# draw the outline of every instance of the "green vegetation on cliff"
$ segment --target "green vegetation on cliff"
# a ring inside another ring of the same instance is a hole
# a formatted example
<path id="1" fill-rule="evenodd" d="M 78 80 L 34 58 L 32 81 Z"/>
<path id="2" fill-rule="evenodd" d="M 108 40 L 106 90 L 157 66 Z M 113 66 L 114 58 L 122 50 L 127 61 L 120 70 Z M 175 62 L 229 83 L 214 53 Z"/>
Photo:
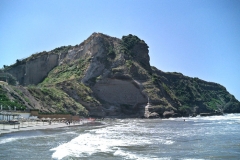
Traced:
<path id="1" fill-rule="evenodd" d="M 232 107 L 239 108 L 234 112 L 240 112 L 240 107 L 239 102 L 232 95 L 227 92 L 226 88 L 216 83 L 208 82 L 201 80 L 197 78 L 191 78 L 183 75 L 179 73 L 167 73 L 159 71 L 155 68 L 153 68 L 158 75 L 160 79 L 164 84 L 164 88 L 169 95 L 173 94 L 181 104 L 178 108 L 179 111 L 186 113 L 192 113 L 197 112 L 195 113 L 206 112 L 225 112 L 225 113 L 230 111 Z M 173 97 L 170 98 L 174 99 Z"/>
<path id="2" fill-rule="evenodd" d="M 11 109 L 14 109 L 15 106 L 17 110 L 22 110 L 26 109 L 26 106 L 21 103 L 21 99 L 19 99 L 19 97 L 12 92 L 11 92 L 3 86 L 1 84 L 0 87 L 0 106 L 2 106 L 2 108 L 8 110 L 9 108 L 7 107 L 11 107 Z M 9 95 L 15 97 L 15 99 L 13 100 L 9 99 L 8 93 L 9 94 L 11 94 Z"/>
<path id="3" fill-rule="evenodd" d="M 56 113 L 54 112 L 61 113 L 70 113 L 74 115 L 79 114 L 86 114 L 88 113 L 86 109 L 80 104 L 75 101 L 67 94 L 61 90 L 54 87 L 39 87 L 31 86 L 29 87 L 28 88 L 29 92 L 37 99 L 41 101 L 45 112 Z"/>
<path id="4" fill-rule="evenodd" d="M 3 73 L 5 72 L 0 71 L 0 81 L 2 81 L 6 82 L 11 85 L 16 85 L 17 83 L 17 81 L 15 77 L 8 73 Z"/>
<path id="5" fill-rule="evenodd" d="M 138 38 L 138 37 L 131 34 L 127 35 L 129 36 L 123 36 L 122 39 L 121 46 L 120 50 L 125 54 L 131 56 L 133 56 L 133 52 L 131 52 L 131 50 L 137 43 L 142 42 L 140 43 L 145 43 L 145 42 Z"/>
<path id="6" fill-rule="evenodd" d="M 63 63 L 63 64 L 56 67 L 51 71 L 41 84 L 44 85 L 51 85 L 56 84 L 61 82 L 75 79 L 79 79 L 82 78 L 85 71 L 89 63 L 89 59 L 79 59 L 69 63 Z"/>

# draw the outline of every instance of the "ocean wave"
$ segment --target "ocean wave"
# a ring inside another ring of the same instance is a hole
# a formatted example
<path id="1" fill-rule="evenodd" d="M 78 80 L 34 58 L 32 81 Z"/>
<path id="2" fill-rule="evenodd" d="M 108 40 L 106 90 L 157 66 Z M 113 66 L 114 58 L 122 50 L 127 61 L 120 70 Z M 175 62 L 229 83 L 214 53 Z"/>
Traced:
<path id="1" fill-rule="evenodd" d="M 55 152 L 52 154 L 52 158 L 57 159 L 62 159 L 62 158 L 71 156 L 78 157 L 86 157 L 90 156 L 95 153 L 101 153 L 101 152 L 114 154 L 117 150 L 118 147 L 122 147 L 137 146 L 141 145 L 150 144 L 150 140 L 146 137 L 136 136 L 133 134 L 128 134 L 126 133 L 130 130 L 129 125 L 125 125 L 119 126 L 111 126 L 104 128 L 98 129 L 94 129 L 90 131 L 84 133 L 73 139 L 69 142 L 62 144 L 57 147 L 50 149 L 50 150 Z"/>
<path id="2" fill-rule="evenodd" d="M 118 120 L 115 126 L 112 124 L 102 128 L 93 128 L 82 132 L 79 136 L 72 139 L 71 141 L 61 144 L 54 148 L 50 149 L 53 159 L 63 159 L 71 157 L 86 157 L 90 159 L 93 157 L 100 157 L 105 154 L 110 155 L 116 158 L 129 159 L 171 159 L 171 157 L 165 157 L 165 150 L 169 152 L 171 148 L 179 148 L 179 146 L 190 143 L 192 146 L 198 148 L 202 146 L 194 145 L 199 143 L 202 144 L 208 138 L 212 136 L 224 136 L 228 134 L 230 129 L 234 129 L 235 125 L 229 125 L 226 129 L 221 126 L 223 126 L 237 122 L 239 123 L 240 115 L 231 114 L 231 115 L 204 117 L 178 118 L 172 118 L 163 122 L 160 118 L 155 122 L 159 122 L 154 124 L 147 120 L 144 125 L 141 121 L 135 120 L 121 120 L 120 124 Z M 147 156 L 145 149 L 149 149 L 153 151 L 153 154 Z M 162 152 L 162 155 L 158 154 L 160 149 L 156 146 L 163 148 L 160 152 Z M 184 119 L 186 119 L 187 123 L 179 123 Z M 216 130 L 220 131 L 216 135 Z M 182 158 L 187 160 L 192 158 Z M 173 121 L 178 121 L 175 123 L 171 122 Z M 156 156 L 164 156 L 160 158 Z M 188 148 L 188 145 L 184 147 Z"/>
<path id="3" fill-rule="evenodd" d="M 170 160 L 171 158 L 169 157 L 165 158 L 161 158 L 149 155 L 150 156 L 148 156 L 141 154 L 135 154 L 127 151 L 121 150 L 119 147 L 114 153 L 113 155 L 115 156 L 124 157 L 124 159 L 128 159 L 141 160 Z"/>
<path id="4" fill-rule="evenodd" d="M 22 138 L 8 138 L 0 140 L 0 144 L 3 144 L 15 141 L 20 139 L 24 139 Z"/>
<path id="5" fill-rule="evenodd" d="M 192 117 L 180 117 L 176 118 L 162 119 L 164 121 L 185 121 L 183 120 L 187 121 L 200 122 L 210 122 L 215 123 L 215 121 L 220 121 L 222 122 L 227 121 L 231 121 L 240 122 L 240 114 L 236 113 L 237 114 L 228 114 L 222 115 L 201 117 L 202 116 Z"/>

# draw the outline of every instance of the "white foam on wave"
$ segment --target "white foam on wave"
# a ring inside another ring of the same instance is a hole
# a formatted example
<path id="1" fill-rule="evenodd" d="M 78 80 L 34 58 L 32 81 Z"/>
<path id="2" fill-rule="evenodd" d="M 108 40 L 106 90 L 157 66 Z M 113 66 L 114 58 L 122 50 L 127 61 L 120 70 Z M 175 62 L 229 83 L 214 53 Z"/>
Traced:
<path id="1" fill-rule="evenodd" d="M 162 144 L 170 145 L 174 143 L 175 142 L 171 140 L 167 140 Z"/>
<path id="2" fill-rule="evenodd" d="M 73 134 L 73 135 L 78 133 L 71 131 L 68 132 L 64 133 L 61 134 Z"/>
<path id="3" fill-rule="evenodd" d="M 140 158 L 139 155 L 133 154 L 129 152 L 123 151 L 120 149 L 118 149 L 118 150 L 114 152 L 114 156 L 119 156 L 124 157 L 128 159 L 139 159 Z M 141 158 L 143 158 L 142 156 Z"/>
<path id="4" fill-rule="evenodd" d="M 29 136 L 22 136 L 12 137 L 8 138 L 0 139 L 0 144 L 3 144 L 19 140 L 26 139 L 36 138 L 43 137 L 45 138 L 50 137 L 55 137 L 56 135 L 67 134 L 65 133 L 61 133 L 59 134 L 55 134 L 51 135 L 53 134 L 49 135 L 40 135 L 34 136 L 36 135 L 32 136 L 33 135 Z M 78 134 L 75 132 L 70 131 L 68 132 L 66 133 L 68 134 Z"/>
<path id="5" fill-rule="evenodd" d="M 176 118 L 162 119 L 167 121 L 171 120 L 169 121 L 184 121 L 182 120 L 189 121 L 197 122 L 204 121 L 208 121 L 215 122 L 217 121 L 226 122 L 230 124 L 233 124 L 231 122 L 235 122 L 240 122 L 240 114 L 225 114 L 225 115 L 209 116 L 203 117 L 199 116 L 195 117 L 184 117 Z M 230 122 L 228 122 L 226 121 L 232 121 Z"/>
<path id="6" fill-rule="evenodd" d="M 21 138 L 15 138 L 11 137 L 13 138 L 8 138 L 0 140 L 0 144 L 4 144 L 7 143 L 18 140 L 19 139 L 23 139 Z"/>
<path id="7" fill-rule="evenodd" d="M 182 158 L 182 160 L 204 160 L 206 159 L 193 158 Z"/>
<path id="8" fill-rule="evenodd" d="M 124 159 L 128 159 L 141 160 L 168 160 L 171 158 L 166 157 L 168 158 L 160 158 L 152 156 L 148 156 L 140 154 L 134 154 L 130 152 L 124 151 L 118 148 L 114 153 L 114 156 L 117 156 L 124 157 Z"/>
<path id="9" fill-rule="evenodd" d="M 134 145 L 135 142 L 120 140 L 122 139 L 117 139 L 107 138 L 101 135 L 95 134 L 97 135 L 89 134 L 91 133 L 86 133 L 75 138 L 69 142 L 61 145 L 50 150 L 55 151 L 52 156 L 52 158 L 61 159 L 67 156 L 84 157 L 91 155 L 98 152 L 106 152 L 104 153 L 112 152 L 114 153 L 116 149 L 117 146 L 123 146 Z"/>
<path id="10" fill-rule="evenodd" d="M 120 155 L 120 151 L 117 149 L 120 147 L 132 146 L 139 145 L 150 144 L 150 143 L 149 139 L 142 137 L 135 136 L 134 134 L 130 135 L 123 134 L 128 132 L 130 128 L 129 129 L 130 125 L 125 124 L 121 126 L 108 127 L 99 129 L 96 129 L 92 130 L 87 133 L 85 132 L 77 137 L 73 139 L 69 142 L 62 144 L 57 147 L 50 149 L 55 152 L 52 154 L 52 158 L 57 159 L 61 159 L 68 156 L 81 157 L 87 157 L 95 153 L 103 152 L 106 153 L 112 153 L 116 155 Z M 129 156 L 134 156 L 129 153 L 125 153 Z M 119 132 L 120 127 L 121 131 Z"/>
<path id="11" fill-rule="evenodd" d="M 8 138 L 0 139 L 0 144 L 3 144 L 15 141 L 25 139 L 35 138 L 42 137 L 50 137 L 47 135 L 42 135 L 40 136 L 26 136 L 12 137 Z"/>

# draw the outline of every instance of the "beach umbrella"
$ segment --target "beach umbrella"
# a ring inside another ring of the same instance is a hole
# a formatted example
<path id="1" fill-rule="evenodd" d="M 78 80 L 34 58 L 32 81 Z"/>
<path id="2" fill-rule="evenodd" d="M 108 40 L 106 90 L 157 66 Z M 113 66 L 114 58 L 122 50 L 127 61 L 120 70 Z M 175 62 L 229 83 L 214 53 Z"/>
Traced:
<path id="1" fill-rule="evenodd" d="M 49 118 L 46 118 L 46 119 L 50 124 L 51 119 L 52 118 L 47 117 Z"/>
<path id="2" fill-rule="evenodd" d="M 15 128 L 15 124 L 19 121 L 16 119 L 12 119 L 11 121 L 14 125 L 14 130 Z"/>
<path id="3" fill-rule="evenodd" d="M 32 125 L 32 119 L 29 119 L 29 118 L 25 120 L 28 122 L 28 125 L 29 127 L 29 123 L 30 121 Z"/>
<path id="4" fill-rule="evenodd" d="M 18 119 L 15 118 L 15 119 L 10 120 L 13 122 L 18 122 Z"/>
<path id="5" fill-rule="evenodd" d="M 36 118 L 35 121 L 37 121 L 37 125 L 40 119 L 38 118 Z"/>
<path id="6" fill-rule="evenodd" d="M 3 123 L 3 131 L 4 129 L 4 125 L 5 123 L 3 121 L 2 125 Z"/>
<path id="7" fill-rule="evenodd" d="M 52 118 L 52 121 L 55 122 L 56 122 L 56 118 Z"/>
<path id="8" fill-rule="evenodd" d="M 30 123 L 32 120 L 30 116 L 27 120 L 28 122 L 29 125 L 29 121 Z"/>
<path id="9" fill-rule="evenodd" d="M 18 117 L 17 120 L 19 121 L 23 121 L 24 118 L 22 117 Z"/>
<path id="10" fill-rule="evenodd" d="M 50 125 L 51 123 L 51 118 L 47 117 L 49 118 L 46 118 L 46 119 L 49 123 Z"/>
<path id="11" fill-rule="evenodd" d="M 46 119 L 44 117 L 42 118 L 41 119 L 43 123 L 44 126 L 44 122 Z"/>
<path id="12" fill-rule="evenodd" d="M 26 120 L 24 117 L 20 117 L 20 121 L 22 122 L 22 128 L 23 126 L 23 125 Z"/>
<path id="13" fill-rule="evenodd" d="M 37 117 L 30 116 L 29 119 L 31 120 L 35 120 Z"/>

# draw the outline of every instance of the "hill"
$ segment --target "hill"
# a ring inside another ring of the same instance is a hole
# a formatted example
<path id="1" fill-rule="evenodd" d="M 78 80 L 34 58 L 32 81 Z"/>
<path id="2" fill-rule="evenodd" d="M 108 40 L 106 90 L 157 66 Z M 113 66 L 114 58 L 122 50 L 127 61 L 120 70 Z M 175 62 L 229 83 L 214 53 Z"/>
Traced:
<path id="1" fill-rule="evenodd" d="M 27 58 L 22 60 L 17 60 L 15 64 L 6 67 L 1 71 L 3 75 L 11 75 L 13 81 L 12 85 L 1 85 L 1 90 L 0 94 L 5 97 L 4 102 L 0 100 L 0 103 L 4 105 L 10 101 L 14 102 L 20 106 L 24 106 L 30 109 L 38 109 L 42 112 L 55 113 L 67 113 L 100 117 L 144 117 L 144 107 L 148 104 L 148 98 L 151 104 L 150 111 L 158 113 L 161 117 L 165 115 L 166 111 L 172 114 L 169 116 L 183 116 L 194 115 L 202 113 L 231 113 L 240 112 L 240 103 L 223 86 L 212 82 L 208 82 L 195 78 L 185 76 L 180 73 L 176 73 L 164 72 L 149 65 L 150 58 L 148 52 L 148 45 L 142 40 L 136 36 L 132 35 L 124 36 L 120 39 L 99 33 L 94 33 L 83 42 L 75 46 L 63 46 L 48 52 L 44 51 L 39 53 L 34 54 Z M 14 78 L 18 85 L 14 85 Z M 2 79 L 10 79 L 6 76 Z"/>

